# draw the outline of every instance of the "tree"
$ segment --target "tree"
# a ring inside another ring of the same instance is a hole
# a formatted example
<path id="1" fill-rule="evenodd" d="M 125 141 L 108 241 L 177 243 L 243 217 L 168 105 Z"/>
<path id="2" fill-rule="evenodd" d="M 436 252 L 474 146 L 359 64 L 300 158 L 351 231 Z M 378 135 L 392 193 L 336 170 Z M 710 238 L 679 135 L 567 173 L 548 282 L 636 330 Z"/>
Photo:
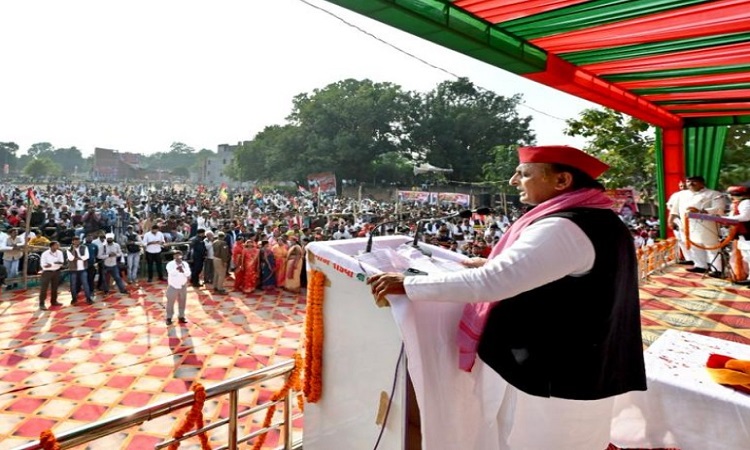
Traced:
<path id="1" fill-rule="evenodd" d="M 181 166 L 172 170 L 171 174 L 177 177 L 188 178 L 189 178 L 190 174 L 190 173 L 187 167 Z"/>
<path id="2" fill-rule="evenodd" d="M 514 175 L 519 163 L 519 160 L 516 146 L 496 146 L 491 149 L 492 160 L 483 166 L 483 180 L 498 187 L 499 190 L 505 192 L 511 178 Z"/>
<path id="3" fill-rule="evenodd" d="M 49 154 L 49 158 L 54 162 L 59 165 L 64 173 L 69 175 L 78 172 L 84 172 L 85 161 L 80 150 L 74 146 L 69 148 L 59 148 L 54 150 Z"/>
<path id="4" fill-rule="evenodd" d="M 727 135 L 719 180 L 719 186 L 726 188 L 727 187 L 743 183 L 750 182 L 750 125 L 738 125 L 734 126 L 730 126 Z"/>
<path id="5" fill-rule="evenodd" d="M 32 158 L 30 162 L 23 169 L 24 174 L 33 178 L 40 178 L 50 176 L 56 176 L 62 173 L 61 167 L 50 159 L 49 157 L 43 156 L 36 158 Z"/>
<path id="6" fill-rule="evenodd" d="M 286 127 L 283 131 L 289 134 L 288 139 L 276 139 L 288 146 L 299 145 L 294 171 L 299 178 L 311 173 L 334 170 L 339 179 L 370 179 L 373 174 L 373 161 L 381 155 L 399 150 L 406 135 L 403 124 L 408 118 L 414 105 L 414 98 L 393 83 L 375 83 L 370 80 L 347 79 L 316 90 L 311 94 L 300 94 L 293 99 L 293 110 L 288 118 L 293 126 L 299 127 L 298 132 Z M 277 155 L 270 155 L 269 167 L 273 167 L 282 159 L 287 167 L 292 162 L 288 156 L 282 158 Z"/>
<path id="7" fill-rule="evenodd" d="M 34 158 L 51 154 L 54 149 L 53 145 L 47 142 L 42 142 L 40 143 L 36 143 L 32 145 L 27 151 L 27 153 L 30 157 Z"/>
<path id="8" fill-rule="evenodd" d="M 620 112 L 606 109 L 588 109 L 583 111 L 578 119 L 568 120 L 565 133 L 570 136 L 581 136 L 588 139 L 585 150 L 610 165 L 610 169 L 602 177 L 608 187 L 613 188 L 633 186 L 640 193 L 644 201 L 653 201 L 656 192 L 655 175 L 655 158 L 654 139 L 648 123 L 625 115 Z"/>
<path id="9" fill-rule="evenodd" d="M 184 167 L 188 168 L 196 165 L 197 155 L 193 148 L 183 143 L 177 142 L 173 142 L 170 147 L 170 152 L 159 152 L 149 155 L 145 155 L 142 159 L 142 163 L 144 167 L 154 170 L 170 172 L 177 167 Z"/>
<path id="10" fill-rule="evenodd" d="M 305 151 L 305 145 L 301 135 L 300 127 L 293 125 L 282 126 L 274 125 L 267 127 L 262 131 L 251 141 L 240 143 L 234 154 L 234 163 L 227 171 L 229 176 L 234 179 L 243 181 L 260 179 L 273 181 L 303 180 L 310 171 L 304 168 L 312 161 L 316 164 L 321 164 L 320 160 L 314 160 L 315 156 Z"/>
<path id="11" fill-rule="evenodd" d="M 404 182 L 413 178 L 413 163 L 401 154 L 397 152 L 392 152 L 378 156 L 373 162 L 373 176 L 375 180 L 398 181 Z"/>
<path id="12" fill-rule="evenodd" d="M 183 143 L 179 142 L 173 142 L 170 147 L 170 153 L 183 154 L 191 154 L 195 152 L 195 149 Z"/>
<path id="13" fill-rule="evenodd" d="M 413 110 L 414 117 L 405 124 L 408 128 L 410 144 L 417 158 L 424 160 L 437 167 L 454 169 L 451 178 L 464 181 L 480 181 L 486 164 L 492 162 L 494 157 L 493 148 L 499 145 L 520 145 L 533 143 L 535 138 L 530 129 L 531 116 L 521 117 L 516 109 L 523 98 L 519 95 L 507 98 L 477 87 L 466 78 L 461 78 L 456 81 L 447 81 L 440 84 L 433 90 L 419 97 L 420 105 Z"/>
<path id="14" fill-rule="evenodd" d="M 14 168 L 16 165 L 16 159 L 17 161 L 16 153 L 20 147 L 16 143 L 12 142 L 0 142 L 0 165 L 5 166 L 3 165 L 8 164 L 9 168 Z M 0 171 L 2 168 L 0 166 Z"/>

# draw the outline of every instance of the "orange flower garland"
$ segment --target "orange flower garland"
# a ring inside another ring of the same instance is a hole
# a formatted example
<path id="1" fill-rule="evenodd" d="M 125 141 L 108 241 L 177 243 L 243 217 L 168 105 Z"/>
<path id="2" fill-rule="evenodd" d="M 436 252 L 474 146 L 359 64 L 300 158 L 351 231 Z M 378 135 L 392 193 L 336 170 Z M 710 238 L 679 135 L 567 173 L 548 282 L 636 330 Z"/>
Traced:
<path id="1" fill-rule="evenodd" d="M 305 365 L 304 394 L 307 401 L 314 404 L 320 400 L 322 393 L 322 369 L 324 332 L 323 311 L 324 292 L 326 277 L 322 272 L 313 270 L 308 285 L 306 318 Z"/>
<path id="2" fill-rule="evenodd" d="M 61 448 L 53 433 L 49 430 L 41 431 L 40 438 L 40 445 L 43 450 L 60 450 Z"/>
<path id="3" fill-rule="evenodd" d="M 301 373 L 304 362 L 302 358 L 299 354 L 295 353 L 293 357 L 295 361 L 294 367 L 283 387 L 271 397 L 271 401 L 275 402 L 280 400 L 287 395 L 290 389 L 298 391 L 301 390 L 302 381 L 301 378 Z M 271 426 L 272 418 L 276 410 L 276 405 L 274 404 L 268 408 L 262 427 L 267 428 Z M 252 450 L 260 450 L 266 439 L 268 433 L 264 433 L 259 435 L 257 440 L 253 446 Z M 302 407 L 301 397 L 297 397 L 300 407 Z M 291 427 L 291 424 L 286 425 Z"/>
<path id="4" fill-rule="evenodd" d="M 715 246 L 704 246 L 696 243 L 690 240 L 689 218 L 685 216 L 683 227 L 685 231 L 686 248 L 689 250 L 691 246 L 695 246 L 697 248 L 710 251 L 720 249 L 728 245 L 736 236 L 738 230 L 738 226 L 733 226 L 729 227 L 729 234 L 720 242 Z"/>
<path id="5" fill-rule="evenodd" d="M 190 430 L 195 427 L 196 431 L 204 426 L 203 414 L 202 411 L 206 398 L 205 388 L 199 383 L 195 383 L 192 388 L 195 398 L 190 410 L 180 428 L 173 434 L 173 438 L 178 439 L 184 436 Z M 201 448 L 204 450 L 211 450 L 208 441 L 208 437 L 204 431 L 198 435 L 201 442 Z M 176 450 L 180 444 L 178 441 L 168 446 L 169 450 Z"/>

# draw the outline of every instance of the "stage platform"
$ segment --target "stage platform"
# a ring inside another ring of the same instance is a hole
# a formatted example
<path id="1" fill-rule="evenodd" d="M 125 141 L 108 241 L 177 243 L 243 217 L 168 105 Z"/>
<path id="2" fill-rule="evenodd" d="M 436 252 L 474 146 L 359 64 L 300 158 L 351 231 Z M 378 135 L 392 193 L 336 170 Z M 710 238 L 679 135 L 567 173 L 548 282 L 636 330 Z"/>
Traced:
<path id="1" fill-rule="evenodd" d="M 305 306 L 305 293 L 294 295 L 283 292 L 271 295 L 259 292 L 249 295 L 230 291 L 230 295 L 217 295 L 205 290 L 188 289 L 188 325 L 165 326 L 165 283 L 142 283 L 127 294 L 111 294 L 92 305 L 71 306 L 67 283 L 62 287 L 59 299 L 65 306 L 39 312 L 36 288 L 0 293 L 0 450 L 7 450 L 37 439 L 41 431 L 49 429 L 57 433 L 175 396 L 188 391 L 194 381 L 208 386 L 268 365 L 286 360 L 301 346 Z M 671 266 L 665 273 L 654 275 L 641 287 L 643 338 L 645 348 L 667 329 L 688 331 L 750 345 L 750 289 L 685 271 L 683 266 Z M 90 444 L 88 449 L 150 449 L 178 427 L 185 413 L 176 413 Z M 242 396 L 243 407 L 249 407 L 271 396 L 280 386 L 270 384 Z M 209 402 L 203 410 L 207 421 L 227 415 L 227 405 L 224 401 Z M 241 420 L 242 431 L 258 429 L 263 419 L 262 415 Z M 210 433 L 212 446 L 217 447 L 225 443 L 224 433 Z M 277 448 L 279 436 L 271 435 L 263 448 Z M 297 419 L 294 424 L 295 439 L 301 437 L 303 422 Z M 201 448 L 197 439 L 182 444 L 183 449 Z"/>

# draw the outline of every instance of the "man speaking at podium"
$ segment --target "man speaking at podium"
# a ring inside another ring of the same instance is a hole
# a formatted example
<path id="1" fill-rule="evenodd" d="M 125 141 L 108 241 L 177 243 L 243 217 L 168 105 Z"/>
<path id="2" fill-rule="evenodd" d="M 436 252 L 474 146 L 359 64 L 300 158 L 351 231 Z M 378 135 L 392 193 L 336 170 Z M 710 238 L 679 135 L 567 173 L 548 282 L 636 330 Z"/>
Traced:
<path id="1" fill-rule="evenodd" d="M 476 257 L 465 262 L 471 269 L 409 277 L 399 273 L 381 273 L 368 279 L 373 295 L 380 300 L 389 294 L 406 295 L 411 302 L 453 302 L 466 303 L 460 323 L 451 323 L 458 348 L 457 370 L 484 373 L 487 366 L 503 379 L 493 378 L 504 387 L 493 397 L 456 398 L 455 402 L 475 402 L 482 405 L 482 420 L 488 424 L 485 432 L 465 448 L 526 450 L 559 449 L 602 450 L 608 447 L 614 397 L 629 391 L 647 389 L 642 348 L 636 254 L 629 231 L 611 208 L 612 202 L 596 179 L 609 168 L 605 163 L 575 148 L 563 146 L 519 147 L 519 165 L 509 183 L 518 189 L 521 202 L 535 206 L 511 226 L 486 259 Z M 425 395 L 442 380 L 425 380 Z"/>

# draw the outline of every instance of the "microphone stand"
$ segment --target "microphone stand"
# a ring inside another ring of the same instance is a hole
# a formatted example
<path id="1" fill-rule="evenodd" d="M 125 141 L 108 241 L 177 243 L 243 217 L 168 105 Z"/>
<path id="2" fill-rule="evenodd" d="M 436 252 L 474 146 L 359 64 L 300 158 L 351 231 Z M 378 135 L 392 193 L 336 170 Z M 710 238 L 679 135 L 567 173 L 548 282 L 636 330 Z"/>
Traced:
<path id="1" fill-rule="evenodd" d="M 367 245 L 366 246 L 365 253 L 370 253 L 372 249 L 373 239 L 375 232 L 379 230 L 384 226 L 395 224 L 402 222 L 401 218 L 396 220 L 382 222 L 375 226 L 371 231 L 368 237 Z"/>

